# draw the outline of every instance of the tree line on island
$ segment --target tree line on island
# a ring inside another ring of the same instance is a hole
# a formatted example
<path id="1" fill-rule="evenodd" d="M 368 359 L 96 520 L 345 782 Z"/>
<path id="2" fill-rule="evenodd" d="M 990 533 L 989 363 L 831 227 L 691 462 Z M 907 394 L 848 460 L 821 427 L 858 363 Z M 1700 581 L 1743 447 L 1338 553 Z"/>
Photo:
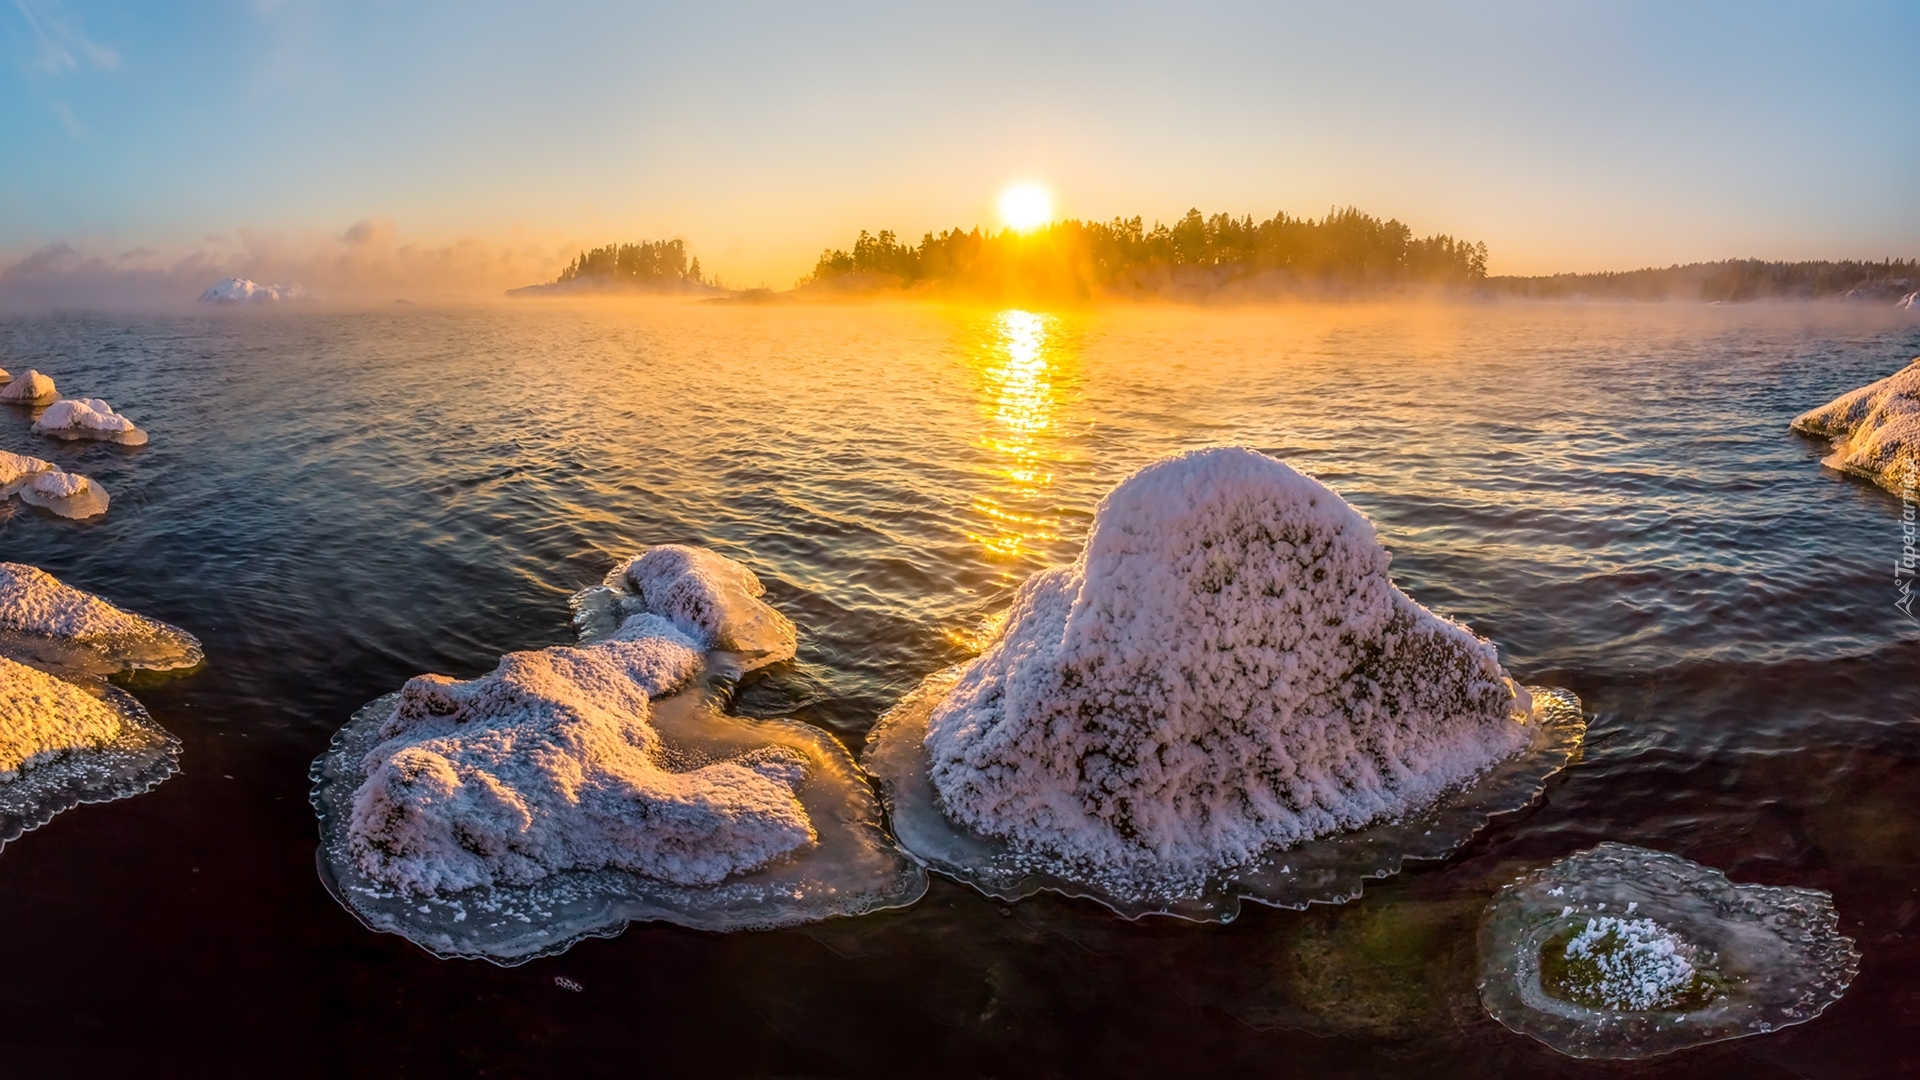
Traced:
<path id="1" fill-rule="evenodd" d="M 1024 294 L 1065 297 L 1211 292 L 1230 287 L 1363 289 L 1413 284 L 1470 285 L 1486 278 L 1487 246 L 1443 234 L 1420 238 L 1397 219 L 1384 220 L 1350 207 L 1317 220 L 1280 213 L 1263 221 L 1221 213 L 1205 217 L 1195 208 L 1171 225 L 1158 222 L 1148 229 L 1140 216 L 1108 222 L 1065 220 L 1029 232 L 950 229 L 925 235 L 917 246 L 901 243 L 892 231 L 861 232 L 850 250 L 826 249 L 802 285 L 826 285 L 853 274 L 870 282 L 975 294 Z"/>
<path id="2" fill-rule="evenodd" d="M 1620 272 L 1489 277 L 1487 245 L 1444 234 L 1416 237 L 1409 225 L 1347 207 L 1313 220 L 1279 213 L 1265 220 L 1192 210 L 1172 224 L 1145 225 L 1142 217 L 1059 221 L 1028 232 L 957 228 L 925 233 L 918 244 L 904 243 L 893 230 L 861 231 L 850 249 L 827 248 L 796 286 L 797 295 L 903 294 L 993 300 L 1188 299 L 1363 295 L 1414 289 L 1469 295 L 1541 299 L 1660 300 L 1738 302 L 1777 298 L 1899 301 L 1920 288 L 1920 263 L 1915 260 L 1780 262 L 1740 259 Z M 725 293 L 717 278 L 708 278 L 681 239 L 607 245 L 578 253 L 553 283 L 514 290 L 516 294 L 620 292 Z"/>

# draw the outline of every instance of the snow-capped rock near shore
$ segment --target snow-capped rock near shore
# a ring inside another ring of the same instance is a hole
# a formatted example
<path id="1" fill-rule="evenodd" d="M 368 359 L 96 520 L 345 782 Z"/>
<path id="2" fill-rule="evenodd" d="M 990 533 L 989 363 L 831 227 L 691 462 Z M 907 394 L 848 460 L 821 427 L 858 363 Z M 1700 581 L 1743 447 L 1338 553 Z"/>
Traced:
<path id="1" fill-rule="evenodd" d="M 1920 488 L 1920 357 L 1904 369 L 1797 417 L 1790 426 L 1801 433 L 1830 439 L 1833 451 L 1822 463 L 1832 468 L 1862 476 L 1898 494 Z"/>
<path id="2" fill-rule="evenodd" d="M 146 445 L 149 436 L 130 420 L 116 412 L 101 398 L 86 399 L 65 399 L 48 406 L 31 427 L 34 432 L 52 437 L 70 440 L 84 439 L 114 442 L 123 445 L 133 446 Z"/>
<path id="3" fill-rule="evenodd" d="M 59 398 L 53 379 L 33 369 L 29 368 L 0 388 L 0 402 L 30 406 L 51 404 Z"/>
<path id="4" fill-rule="evenodd" d="M 310 292 L 300 285 L 260 284 L 248 279 L 234 277 L 226 279 L 208 288 L 199 297 L 200 302 L 222 304 L 274 302 L 312 299 Z"/>
<path id="5" fill-rule="evenodd" d="M 925 742 L 941 804 L 951 820 L 1034 853 L 1088 865 L 1180 874 L 1244 864 L 1274 849 L 1410 813 L 1529 746 L 1531 699 L 1508 679 L 1491 644 L 1415 603 L 1390 582 L 1386 549 L 1367 520 L 1331 490 L 1270 457 L 1244 448 L 1218 448 L 1181 455 L 1140 470 L 1101 501 L 1082 555 L 1073 565 L 1040 573 L 1020 588 L 1004 629 L 931 714 Z"/>

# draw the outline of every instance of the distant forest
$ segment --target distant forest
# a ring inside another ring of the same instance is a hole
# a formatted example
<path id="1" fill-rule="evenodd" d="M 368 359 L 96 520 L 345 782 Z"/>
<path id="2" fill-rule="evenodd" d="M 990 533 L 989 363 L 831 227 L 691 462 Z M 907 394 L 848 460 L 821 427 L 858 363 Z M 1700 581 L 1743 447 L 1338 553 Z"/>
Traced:
<path id="1" fill-rule="evenodd" d="M 1106 222 L 1062 221 L 1028 232 L 953 229 L 925 234 L 917 246 L 900 242 L 894 231 L 861 232 L 850 250 L 826 249 L 797 288 L 801 296 L 899 291 L 1005 300 L 1270 298 L 1283 295 L 1354 296 L 1407 287 L 1434 287 L 1457 294 L 1549 300 L 1577 299 L 1729 303 L 1773 299 L 1839 299 L 1892 303 L 1920 290 L 1920 260 L 1778 262 L 1744 259 L 1605 273 L 1488 277 L 1486 245 L 1440 234 L 1419 238 L 1399 220 L 1378 218 L 1351 207 L 1315 220 L 1280 213 L 1264 221 L 1191 210 L 1176 223 L 1145 226 L 1141 217 Z M 510 291 L 515 294 L 563 294 L 631 291 L 714 294 L 725 292 L 678 239 L 602 246 L 579 254 L 552 283 Z"/>
<path id="2" fill-rule="evenodd" d="M 704 284 L 698 257 L 689 260 L 683 240 L 675 239 L 606 246 L 583 252 L 561 273 L 556 284 L 587 280 L 600 280 L 638 284 L 657 283 L 681 283 Z"/>
<path id="3" fill-rule="evenodd" d="M 826 286 L 854 274 L 862 285 L 928 286 L 971 294 L 1083 297 L 1102 295 L 1205 293 L 1236 286 L 1258 290 L 1373 288 L 1408 284 L 1471 285 L 1486 279 L 1487 247 L 1443 234 L 1417 239 L 1407 225 L 1350 208 L 1331 211 L 1319 221 L 1280 213 L 1264 221 L 1191 210 L 1175 224 L 1145 227 L 1140 216 L 1103 223 L 1067 219 L 1028 233 L 953 229 L 924 235 L 918 246 L 901 243 L 892 231 L 861 232 L 851 250 L 827 249 L 802 285 Z"/>
<path id="4" fill-rule="evenodd" d="M 1486 282 L 1487 289 L 1494 294 L 1544 299 L 1601 299 L 1741 302 L 1768 299 L 1850 299 L 1868 301 L 1893 301 L 1920 289 L 1920 260 L 1773 262 L 1745 259 L 1615 272 L 1524 277 L 1493 277 Z"/>

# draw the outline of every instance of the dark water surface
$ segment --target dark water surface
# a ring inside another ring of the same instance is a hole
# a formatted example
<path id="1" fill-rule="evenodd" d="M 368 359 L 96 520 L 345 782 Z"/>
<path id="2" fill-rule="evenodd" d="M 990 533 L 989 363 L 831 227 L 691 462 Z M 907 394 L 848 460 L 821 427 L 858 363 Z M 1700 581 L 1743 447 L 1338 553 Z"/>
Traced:
<path id="1" fill-rule="evenodd" d="M 923 308 L 763 309 L 641 305 L 338 313 L 246 311 L 175 317 L 48 316 L 0 321 L 0 366 L 46 370 L 69 396 L 103 396 L 153 433 L 146 449 L 55 443 L 29 434 L 25 410 L 0 410 L 0 444 L 92 475 L 113 493 L 107 517 L 74 524 L 16 504 L 0 510 L 0 553 L 198 634 L 210 660 L 199 673 L 130 682 L 157 721 L 184 740 L 183 773 L 145 796 L 70 811 L 0 853 L 0 1069 L 29 1076 L 104 1064 L 235 1075 L 1087 1075 L 1876 1077 L 1920 1072 L 1920 628 L 1893 608 L 1900 501 L 1818 466 L 1823 449 L 1785 430 L 1791 417 L 1920 354 L 1920 321 L 1829 310 L 1586 308 L 1110 312 L 1056 315 Z M 566 598 L 646 542 L 704 543 L 751 564 L 801 631 L 800 657 L 743 691 L 743 711 L 796 713 L 857 747 L 877 714 L 926 674 L 957 660 L 1026 574 L 1074 554 L 1100 494 L 1133 469 L 1177 449 L 1224 442 L 1251 444 L 1317 474 L 1371 516 L 1394 551 L 1394 577 L 1417 599 L 1491 636 L 1518 677 L 1575 689 L 1595 716 L 1585 753 L 1529 812 L 1498 823 L 1455 858 L 1378 885 L 1354 905 L 1297 912 L 1254 908 L 1231 926 L 1120 922 L 1093 905 L 1045 898 L 1005 907 L 943 880 L 914 909 L 787 932 L 710 935 L 650 924 L 515 969 L 433 959 L 398 938 L 364 931 L 316 880 L 307 766 L 356 707 L 426 670 L 469 678 L 509 651 L 570 640 Z M 1494 1023 L 1475 997 L 1474 928 L 1488 897 L 1514 874 L 1607 838 L 1673 851 L 1748 881 L 1828 889 L 1865 958 L 1851 993 L 1810 1025 L 1620 1066 L 1573 1062 Z"/>

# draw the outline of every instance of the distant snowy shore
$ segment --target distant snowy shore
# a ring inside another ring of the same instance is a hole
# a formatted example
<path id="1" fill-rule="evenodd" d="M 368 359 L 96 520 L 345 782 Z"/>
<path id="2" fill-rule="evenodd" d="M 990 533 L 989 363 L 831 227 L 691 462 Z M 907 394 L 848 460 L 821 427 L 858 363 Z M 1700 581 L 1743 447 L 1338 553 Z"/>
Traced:
<path id="1" fill-rule="evenodd" d="M 223 280 L 206 289 L 199 297 L 200 303 L 227 304 L 311 300 L 314 296 L 302 285 L 259 284 L 249 279 L 235 277 Z"/>

